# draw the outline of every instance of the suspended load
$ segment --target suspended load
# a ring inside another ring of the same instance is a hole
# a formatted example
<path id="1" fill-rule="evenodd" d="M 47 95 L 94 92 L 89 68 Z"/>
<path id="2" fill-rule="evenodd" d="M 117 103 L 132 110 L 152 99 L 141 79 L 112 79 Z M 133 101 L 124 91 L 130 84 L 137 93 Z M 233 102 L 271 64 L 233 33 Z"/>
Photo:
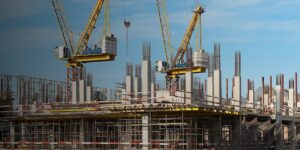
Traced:
<path id="1" fill-rule="evenodd" d="M 105 36 L 107 37 L 103 38 L 102 43 L 102 53 L 106 53 L 116 56 L 117 54 L 116 55 L 117 49 L 117 41 L 116 36 L 115 38 L 113 34 L 109 35 L 111 36 Z"/>
<path id="2" fill-rule="evenodd" d="M 209 64 L 209 58 L 207 53 L 203 50 L 199 50 L 193 53 L 193 62 L 195 67 L 202 67 L 207 68 Z"/>

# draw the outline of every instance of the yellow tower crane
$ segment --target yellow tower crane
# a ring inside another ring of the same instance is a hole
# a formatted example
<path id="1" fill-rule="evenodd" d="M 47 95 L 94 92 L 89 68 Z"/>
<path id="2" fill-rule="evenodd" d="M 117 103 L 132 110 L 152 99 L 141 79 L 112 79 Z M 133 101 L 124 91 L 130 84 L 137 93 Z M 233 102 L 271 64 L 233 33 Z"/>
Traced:
<path id="1" fill-rule="evenodd" d="M 97 1 L 90 15 L 87 23 L 77 43 L 77 46 L 74 45 L 72 34 L 64 16 L 61 0 L 52 0 L 52 3 L 58 22 L 64 41 L 65 45 L 56 47 L 55 51 L 58 58 L 64 61 L 67 61 L 66 65 L 67 67 L 67 85 L 69 85 L 70 81 L 75 81 L 82 78 L 82 73 L 83 63 L 97 62 L 110 61 L 114 60 L 116 53 L 116 38 L 112 35 L 110 33 L 109 7 L 109 0 L 97 0 Z M 104 4 L 104 24 L 102 41 L 98 45 L 94 45 L 92 49 L 88 47 L 88 43 L 94 29 L 99 16 Z M 68 90 L 71 88 L 67 87 L 67 93 L 71 93 Z M 70 95 L 68 95 L 67 98 L 68 102 L 70 99 Z"/>
<path id="2" fill-rule="evenodd" d="M 176 88 L 178 83 L 179 75 L 183 75 L 188 72 L 197 73 L 201 73 L 205 72 L 208 65 L 208 56 L 202 49 L 202 35 L 200 30 L 200 46 L 201 50 L 197 50 L 197 55 L 195 59 L 198 62 L 192 62 L 194 63 L 190 66 L 183 63 L 185 54 L 188 48 L 189 43 L 194 30 L 197 24 L 201 27 L 201 15 L 205 12 L 203 6 L 202 8 L 199 4 L 193 12 L 193 15 L 179 47 L 177 50 L 175 57 L 173 57 L 173 50 L 170 45 L 171 41 L 167 13 L 165 0 L 157 0 L 157 4 L 159 17 L 161 28 L 163 40 L 164 47 L 164 51 L 166 56 L 166 61 L 158 61 L 156 66 L 157 70 L 163 73 L 166 73 L 167 87 L 168 85 L 169 90 L 174 91 L 170 93 L 173 93 Z"/>

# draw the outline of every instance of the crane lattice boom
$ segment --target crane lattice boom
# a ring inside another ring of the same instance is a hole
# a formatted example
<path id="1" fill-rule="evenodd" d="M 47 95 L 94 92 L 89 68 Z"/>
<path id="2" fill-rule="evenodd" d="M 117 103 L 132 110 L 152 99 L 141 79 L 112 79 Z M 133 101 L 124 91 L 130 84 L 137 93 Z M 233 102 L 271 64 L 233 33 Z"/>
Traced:
<path id="1" fill-rule="evenodd" d="M 83 33 L 82 33 L 80 38 L 78 42 L 76 50 L 75 55 L 82 53 L 86 48 L 89 40 L 91 36 L 92 32 L 95 27 L 95 25 L 97 21 L 99 15 L 104 2 L 104 0 L 98 0 L 89 18 L 87 25 L 86 25 Z"/>
<path id="2" fill-rule="evenodd" d="M 63 9 L 63 7 L 60 1 L 58 0 L 52 0 L 52 3 L 59 25 L 64 41 L 66 47 L 70 49 L 68 50 L 73 53 L 74 53 L 74 44 L 72 38 L 70 29 L 64 16 Z"/>
<path id="3" fill-rule="evenodd" d="M 160 24 L 162 35 L 164 47 L 164 51 L 166 58 L 166 62 L 170 65 L 171 65 L 173 57 L 174 49 L 171 44 L 171 34 L 170 30 L 169 19 L 168 14 L 166 8 L 166 0 L 157 0 L 158 15 L 159 15 Z"/>
<path id="4" fill-rule="evenodd" d="M 176 55 L 173 60 L 172 65 L 172 67 L 175 67 L 177 63 L 178 62 L 182 62 L 184 57 L 184 55 L 187 50 L 187 48 L 196 24 L 198 20 L 199 19 L 201 14 L 204 13 L 204 9 L 200 6 L 198 6 L 194 12 L 192 19 L 189 24 L 179 48 L 178 49 Z"/>

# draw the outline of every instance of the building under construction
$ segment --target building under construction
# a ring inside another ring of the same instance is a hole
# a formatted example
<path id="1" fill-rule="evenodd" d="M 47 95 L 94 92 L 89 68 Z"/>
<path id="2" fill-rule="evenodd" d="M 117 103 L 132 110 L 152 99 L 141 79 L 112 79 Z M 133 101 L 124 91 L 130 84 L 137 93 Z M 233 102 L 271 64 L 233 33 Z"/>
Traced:
<path id="1" fill-rule="evenodd" d="M 272 87 L 272 76 L 268 86 L 262 78 L 262 84 L 258 90 L 254 90 L 254 82 L 250 80 L 247 85 L 247 98 L 241 98 L 241 69 L 240 65 L 241 61 L 240 53 L 236 53 L 235 73 L 232 84 L 232 98 L 228 93 L 228 78 L 226 84 L 226 98 L 221 98 L 220 90 L 214 87 L 221 87 L 221 82 L 221 78 L 215 78 L 215 73 L 221 72 L 220 61 L 220 45 L 216 43 L 214 56 L 209 65 L 208 76 L 206 80 L 194 82 L 188 81 L 194 79 L 186 77 L 182 79 L 177 91 L 172 95 L 165 89 L 159 86 L 156 82 L 155 75 L 151 69 L 150 53 L 151 48 L 149 43 L 144 43 L 143 48 L 143 53 L 142 65 L 135 65 L 135 75 L 133 75 L 133 64 L 126 64 L 126 81 L 116 90 L 92 87 L 90 74 L 83 81 L 88 83 L 76 94 L 85 99 L 77 99 L 67 102 L 66 83 L 62 82 L 23 76 L 1 75 L 0 83 L 1 109 L 1 120 L 0 137 L 2 149 L 113 149 L 256 149 L 299 149 L 300 127 L 300 122 L 298 109 L 299 105 L 297 92 L 297 76 L 289 81 L 288 89 L 284 85 L 284 75 L 277 75 L 275 88 Z M 91 88 L 91 93 L 86 91 Z"/>
<path id="2" fill-rule="evenodd" d="M 138 149 L 146 150 L 151 149 L 186 149 L 190 150 L 203 149 L 211 150 L 216 149 L 300 149 L 300 104 L 297 87 L 297 72 L 285 87 L 284 74 L 277 74 L 273 87 L 273 78 L 262 78 L 262 82 L 255 87 L 254 81 L 248 78 L 246 96 L 242 96 L 241 57 L 240 51 L 235 53 L 235 63 L 232 81 L 228 79 L 222 80 L 221 51 L 220 43 L 215 43 L 213 47 L 214 51 L 209 54 L 202 49 L 202 34 L 195 51 L 188 47 L 194 29 L 201 29 L 201 15 L 205 11 L 199 5 L 196 9 L 175 57 L 167 55 L 170 48 L 168 42 L 167 20 L 164 11 L 162 1 L 157 1 L 162 33 L 165 46 L 166 61 L 157 61 L 155 68 L 151 60 L 151 43 L 143 43 L 142 48 L 143 53 L 140 64 L 127 63 L 124 76 L 124 82 L 118 83 L 116 89 L 99 88 L 94 86 L 92 74 L 87 74 L 82 63 L 106 61 L 112 61 L 116 55 L 116 39 L 107 28 L 101 48 L 96 45 L 94 50 L 87 48 L 87 43 L 95 25 L 99 13 L 103 5 L 110 6 L 103 0 L 98 1 L 76 49 L 68 37 L 69 32 L 63 28 L 66 27 L 58 0 L 51 0 L 65 41 L 65 46 L 57 47 L 58 57 L 67 62 L 67 82 L 17 75 L 0 75 L 0 149 L 125 149 L 129 150 Z M 156 70 L 166 74 L 166 83 L 159 83 L 156 77 Z M 207 77 L 199 79 L 194 74 L 207 72 Z M 109 9 L 105 7 L 105 14 Z M 224 80 L 226 84 L 222 86 Z"/>

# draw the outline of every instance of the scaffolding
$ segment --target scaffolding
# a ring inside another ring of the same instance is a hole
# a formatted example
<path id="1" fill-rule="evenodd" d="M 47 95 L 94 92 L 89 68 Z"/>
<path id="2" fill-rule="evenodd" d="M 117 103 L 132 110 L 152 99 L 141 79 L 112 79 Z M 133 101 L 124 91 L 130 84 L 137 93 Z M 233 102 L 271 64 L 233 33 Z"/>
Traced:
<path id="1" fill-rule="evenodd" d="M 79 103 L 73 104 L 59 101 L 56 97 L 66 97 L 63 89 L 67 88 L 64 82 L 21 76 L 0 75 L 0 90 L 1 102 L 8 103 L 5 105 L 1 105 L 0 138 L 0 149 L 111 149 L 145 149 L 170 150 L 177 149 L 182 150 L 187 149 L 191 150 L 202 149 L 267 149 L 271 148 L 288 149 L 300 149 L 300 116 L 296 109 L 293 109 L 293 116 L 288 113 L 278 114 L 274 117 L 273 113 L 268 113 L 254 109 L 248 109 L 243 103 L 237 111 L 229 102 L 228 98 L 220 100 L 222 105 L 212 105 L 207 102 L 206 98 L 208 97 L 204 91 L 205 83 L 197 82 L 196 81 L 194 91 L 197 95 L 192 104 L 188 105 L 181 103 L 124 104 L 118 100 L 120 96 L 113 90 L 102 88 L 93 88 L 94 101 L 87 103 Z M 287 112 L 289 109 L 284 104 L 282 112 Z M 14 99 L 18 108 L 12 107 Z"/>
<path id="2" fill-rule="evenodd" d="M 293 149 L 290 147 L 300 148 L 300 144 L 293 141 L 298 141 L 290 128 L 293 122 L 286 121 L 281 124 L 281 130 L 276 132 L 276 122 L 272 121 L 269 117 L 256 115 L 228 114 L 207 111 L 207 112 L 194 109 L 174 109 L 172 110 L 160 108 L 161 109 L 152 108 L 152 110 L 146 110 L 142 112 L 123 110 L 125 113 L 120 110 L 113 113 L 94 114 L 90 112 L 88 116 L 82 113 L 77 115 L 57 114 L 56 115 L 25 117 L 16 117 L 8 118 L 0 123 L 1 134 L 0 141 L 1 148 L 8 148 L 12 149 L 17 148 L 42 149 L 142 149 L 146 146 L 149 149 L 214 149 L 264 149 L 276 147 L 276 137 L 279 132 L 282 137 L 283 148 Z M 300 125 L 300 121 L 296 121 L 296 126 Z M 297 131 L 298 136 L 300 131 Z M 145 123 L 145 116 L 147 116 Z"/>

